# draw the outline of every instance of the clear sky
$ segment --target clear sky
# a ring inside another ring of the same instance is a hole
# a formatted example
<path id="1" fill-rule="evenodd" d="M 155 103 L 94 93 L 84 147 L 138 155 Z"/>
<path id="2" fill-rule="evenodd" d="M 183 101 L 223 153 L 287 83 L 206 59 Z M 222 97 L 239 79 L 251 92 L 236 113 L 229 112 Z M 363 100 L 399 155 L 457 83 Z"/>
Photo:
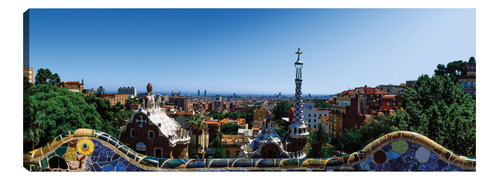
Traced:
<path id="1" fill-rule="evenodd" d="M 301 47 L 303 64 L 303 94 L 333 94 L 351 88 L 367 85 L 372 87 L 382 84 L 397 84 L 416 79 L 422 74 L 432 75 L 437 65 L 457 60 L 467 60 L 472 56 L 476 56 L 476 9 L 30 9 L 30 66 L 36 71 L 40 68 L 47 68 L 61 77 L 62 81 L 80 81 L 84 78 L 85 88 L 96 88 L 101 85 L 109 92 L 116 92 L 119 86 L 135 86 L 139 92 L 146 90 L 146 83 L 153 83 L 154 92 L 194 92 L 207 90 L 209 94 L 219 92 L 242 94 L 253 93 L 276 94 L 280 92 L 287 94 L 294 93 L 296 50 Z"/>

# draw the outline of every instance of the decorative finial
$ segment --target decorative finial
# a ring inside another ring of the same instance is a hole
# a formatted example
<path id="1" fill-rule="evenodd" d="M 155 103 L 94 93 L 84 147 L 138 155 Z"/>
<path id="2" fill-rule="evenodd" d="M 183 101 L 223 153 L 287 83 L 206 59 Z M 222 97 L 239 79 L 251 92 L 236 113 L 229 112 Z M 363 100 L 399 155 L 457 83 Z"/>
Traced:
<path id="1" fill-rule="evenodd" d="M 298 54 L 298 59 L 297 59 L 299 62 L 300 58 L 300 54 L 302 54 L 302 52 L 300 52 L 300 48 L 298 48 L 298 51 L 294 54 Z"/>
<path id="2" fill-rule="evenodd" d="M 147 92 L 150 93 L 151 93 L 153 88 L 151 83 L 148 83 L 147 86 Z"/>

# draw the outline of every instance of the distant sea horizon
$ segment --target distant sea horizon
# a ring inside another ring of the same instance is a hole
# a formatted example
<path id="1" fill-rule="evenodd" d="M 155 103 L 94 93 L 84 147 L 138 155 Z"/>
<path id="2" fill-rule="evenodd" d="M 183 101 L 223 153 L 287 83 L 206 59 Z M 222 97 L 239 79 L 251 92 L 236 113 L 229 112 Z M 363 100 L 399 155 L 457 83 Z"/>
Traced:
<path id="1" fill-rule="evenodd" d="M 276 96 L 280 94 L 278 93 L 242 93 L 232 92 L 234 93 L 228 92 L 216 92 L 214 93 L 207 93 L 208 97 L 212 96 L 217 96 L 217 95 L 225 97 L 231 97 L 235 95 L 240 97 L 243 96 L 248 96 L 252 97 L 259 96 L 267 96 L 265 97 Z M 327 96 L 330 97 L 334 95 L 335 94 L 315 94 L 303 93 L 303 97 L 309 96 L 314 97 L 323 97 Z M 182 97 L 183 96 L 198 96 L 198 92 L 186 92 L 180 91 Z M 172 91 L 169 92 L 165 91 L 156 91 L 158 92 L 153 91 L 154 94 L 169 95 L 169 96 L 172 94 Z M 294 94 L 280 93 L 282 97 L 293 97 L 296 95 Z M 117 93 L 117 91 L 105 91 L 105 93 Z M 200 93 L 200 97 L 204 97 L 204 93 L 202 90 Z M 146 93 L 146 91 L 138 91 L 137 94 Z M 175 91 L 177 92 L 173 92 L 174 93 L 179 93 L 179 91 Z"/>

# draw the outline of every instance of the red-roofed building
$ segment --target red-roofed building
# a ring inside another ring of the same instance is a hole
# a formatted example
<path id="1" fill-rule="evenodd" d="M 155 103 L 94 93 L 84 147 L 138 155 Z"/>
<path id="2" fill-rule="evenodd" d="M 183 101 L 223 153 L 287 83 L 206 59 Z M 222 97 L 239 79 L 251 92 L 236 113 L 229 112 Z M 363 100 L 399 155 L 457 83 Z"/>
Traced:
<path id="1" fill-rule="evenodd" d="M 78 81 L 67 81 L 63 83 L 63 87 L 68 88 L 68 90 L 74 92 L 78 92 L 82 93 L 84 87 L 83 80 L 82 78 L 82 83 L 81 83 Z"/>
<path id="2" fill-rule="evenodd" d="M 401 96 L 397 95 L 384 95 L 381 102 L 381 111 L 385 113 L 390 113 L 391 110 L 399 109 L 400 107 L 399 105 L 402 100 Z"/>

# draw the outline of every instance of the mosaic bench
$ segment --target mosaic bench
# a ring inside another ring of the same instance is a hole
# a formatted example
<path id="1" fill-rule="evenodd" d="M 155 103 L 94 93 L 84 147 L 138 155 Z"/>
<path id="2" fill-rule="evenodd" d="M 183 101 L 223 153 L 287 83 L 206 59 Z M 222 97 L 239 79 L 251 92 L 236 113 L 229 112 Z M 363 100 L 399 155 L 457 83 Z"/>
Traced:
<path id="1" fill-rule="evenodd" d="M 276 159 L 269 159 L 255 158 L 251 159 L 233 158 L 209 159 L 172 159 L 151 157 L 136 152 L 113 137 L 103 132 L 90 129 L 77 129 L 60 135 L 42 147 L 23 155 L 23 166 L 30 171 L 475 171 L 476 159 L 461 156 L 450 151 L 424 136 L 414 132 L 398 131 L 383 136 L 369 144 L 359 151 L 343 156 L 337 156 L 329 158 Z"/>

